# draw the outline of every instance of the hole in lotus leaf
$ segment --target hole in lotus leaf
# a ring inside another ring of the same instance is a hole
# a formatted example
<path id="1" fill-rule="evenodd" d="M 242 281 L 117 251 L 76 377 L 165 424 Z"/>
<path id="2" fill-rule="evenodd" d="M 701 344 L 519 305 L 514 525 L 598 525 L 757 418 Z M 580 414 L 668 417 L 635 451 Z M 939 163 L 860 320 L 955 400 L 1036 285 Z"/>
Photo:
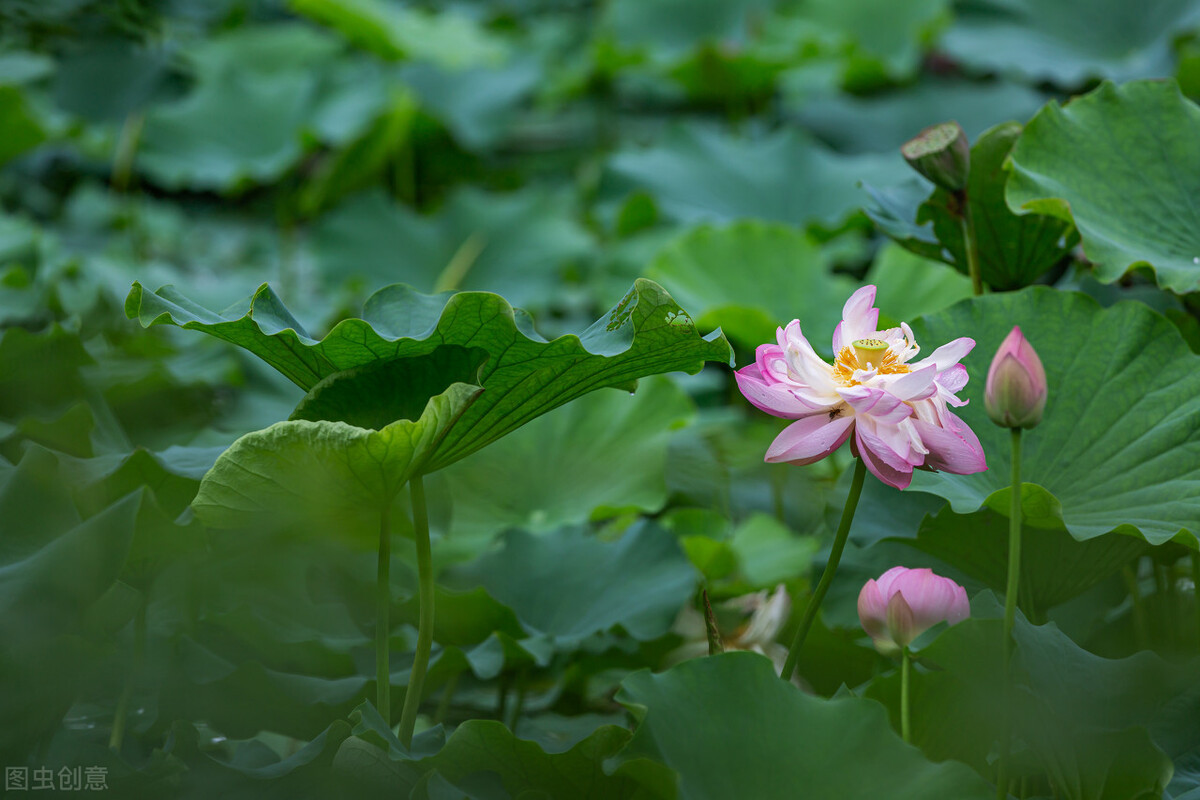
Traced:
<path id="1" fill-rule="evenodd" d="M 429 399 L 445 391 L 454 383 L 479 384 L 479 371 L 488 357 L 487 350 L 454 345 L 443 345 L 424 355 L 384 360 L 330 375 L 315 385 L 295 409 L 290 420 L 341 421 L 363 428 L 378 430 L 399 419 L 417 420 L 421 415 Z"/>

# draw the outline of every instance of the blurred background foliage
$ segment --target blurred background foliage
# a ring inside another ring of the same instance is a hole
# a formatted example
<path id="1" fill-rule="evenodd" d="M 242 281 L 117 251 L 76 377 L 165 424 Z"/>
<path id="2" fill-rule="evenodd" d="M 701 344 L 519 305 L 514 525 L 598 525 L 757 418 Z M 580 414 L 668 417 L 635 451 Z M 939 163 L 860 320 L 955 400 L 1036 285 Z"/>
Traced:
<path id="1" fill-rule="evenodd" d="M 860 716 L 855 748 L 890 753 L 853 796 L 871 797 L 894 776 L 975 797 L 978 776 L 899 750 L 877 705 L 841 696 L 838 715 L 790 695 L 779 700 L 809 724 L 739 712 L 779 690 L 749 658 L 622 682 L 633 670 L 668 666 L 689 640 L 674 619 L 704 585 L 736 631 L 749 611 L 720 603 L 784 583 L 799 610 L 848 488 L 847 452 L 807 468 L 765 467 L 760 459 L 782 422 L 750 413 L 724 367 L 646 381 L 633 397 L 608 390 L 557 411 L 428 480 L 439 576 L 438 627 L 420 740 L 406 753 L 372 710 L 372 556 L 303 532 L 207 531 L 188 508 L 202 476 L 235 438 L 287 418 L 304 393 L 240 349 L 166 325 L 143 331 L 123 313 L 130 282 L 173 286 L 207 309 L 243 302 L 265 281 L 318 337 L 384 285 L 403 281 L 424 292 L 488 290 L 531 312 L 543 336 L 581 331 L 643 275 L 660 282 L 706 331 L 722 325 L 744 365 L 778 325 L 798 316 L 821 351 L 849 292 L 874 282 L 888 324 L 940 311 L 971 294 L 957 258 L 904 225 L 930 189 L 909 175 L 897 147 L 925 125 L 956 118 L 998 168 L 1023 125 L 1043 106 L 1114 80 L 1175 77 L 1186 97 L 1200 97 L 1200 5 L 1188 0 L 906 0 L 477 0 L 403 4 L 386 0 L 6 0 L 0 7 L 0 663 L 0 762 L 12 766 L 104 765 L 119 796 L 298 796 L 527 797 L 719 796 L 729 768 L 751 787 L 799 745 L 763 749 L 750 731 L 835 741 Z M 1123 697 L 1112 713 L 1083 714 L 1086 700 L 1043 684 L 1022 705 L 1027 795 L 1081 798 L 1200 797 L 1200 732 L 1183 720 L 1197 707 L 1195 593 L 1185 546 L 1117 534 L 1080 543 L 1061 526 L 1027 527 L 1033 559 L 1074 565 L 1070 581 L 1033 564 L 1021 603 L 1032 621 L 1018 636 L 1026 670 Z M 977 618 L 938 639 L 917 689 L 916 742 L 930 760 L 957 759 L 990 776 L 989 734 L 958 736 L 996 716 L 986 641 L 1006 520 L 990 508 L 953 509 L 938 495 L 869 485 L 840 576 L 799 668 L 806 688 L 825 696 L 863 688 L 896 716 L 897 680 L 858 629 L 853 602 L 861 582 L 895 563 L 936 567 L 975 594 Z M 1105 306 L 1131 298 L 1163 313 L 1199 352 L 1196 293 L 1161 289 L 1147 270 L 1097 277 L 1063 222 L 1032 267 L 997 260 L 988 283 L 1009 290 L 1036 283 L 1085 292 Z M 416 629 L 415 577 L 409 547 L 396 543 L 392 683 L 403 687 Z M 680 755 L 689 722 L 679 703 L 693 691 L 720 699 L 697 759 Z M 652 717 L 631 743 L 623 704 L 677 718 Z M 844 752 L 813 761 L 833 773 L 864 768 Z"/>

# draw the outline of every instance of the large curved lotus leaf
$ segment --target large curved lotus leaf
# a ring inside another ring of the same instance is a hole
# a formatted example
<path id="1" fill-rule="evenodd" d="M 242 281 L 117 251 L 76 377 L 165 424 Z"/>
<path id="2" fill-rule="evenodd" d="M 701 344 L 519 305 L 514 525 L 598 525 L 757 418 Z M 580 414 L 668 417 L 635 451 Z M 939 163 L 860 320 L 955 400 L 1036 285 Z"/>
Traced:
<path id="1" fill-rule="evenodd" d="M 421 416 L 417 420 L 400 419 L 374 431 L 338 421 L 291 420 L 242 436 L 221 455 L 201 483 L 192 507 L 204 523 L 217 528 L 261 527 L 265 529 L 291 528 L 335 537 L 368 538 L 378 527 L 381 510 L 390 507 L 400 490 L 414 474 L 418 474 L 452 426 L 482 392 L 478 386 L 455 382 L 442 393 L 430 398 Z"/>
<path id="2" fill-rule="evenodd" d="M 1024 526 L 1022 536 L 1019 602 L 1026 614 L 1041 613 L 1074 597 L 1118 571 L 1148 548 L 1143 540 L 1133 536 L 1104 536 L 1079 542 L 1062 529 Z M 999 593 L 1006 589 L 1007 573 L 1008 519 L 988 508 L 966 516 L 944 507 L 937 515 L 924 519 L 916 538 L 899 540 L 954 567 Z"/>
<path id="3" fill-rule="evenodd" d="M 1032 119 L 1013 150 L 1007 192 L 1008 205 L 1015 211 L 1053 215 L 1073 222 L 1081 234 L 1085 255 L 1095 264 L 1097 277 L 1107 282 L 1118 280 L 1129 268 L 1148 264 L 1155 271 L 1159 284 L 1180 294 L 1200 289 L 1200 152 L 1193 145 L 1200 135 L 1200 108 L 1182 96 L 1174 82 L 1133 82 L 1119 87 L 1107 82 L 1094 91 L 1063 106 L 1051 102 Z"/>
<path id="4" fill-rule="evenodd" d="M 793 226 L 755 221 L 741 221 L 724 227 L 700 226 L 667 245 L 651 263 L 647 275 L 672 287 L 674 294 L 703 327 L 721 327 L 729 337 L 748 349 L 775 339 L 776 328 L 799 318 L 807 331 L 819 332 L 813 340 L 816 347 L 830 356 L 828 332 L 841 320 L 841 306 L 856 286 L 849 277 L 830 274 L 832 254 Z"/>
<path id="5" fill-rule="evenodd" d="M 1077 239 L 1069 222 L 1047 214 L 1017 215 L 1010 210 L 1005 199 L 1005 186 L 1009 175 L 1002 166 L 1022 132 L 1018 123 L 1004 123 L 985 132 L 972 147 L 968 191 L 971 213 L 975 222 L 982 279 L 989 287 L 999 290 L 1017 289 L 1030 284 L 1070 252 Z M 889 190 L 868 189 L 875 204 L 866 211 L 883 231 L 918 255 L 941 259 L 966 275 L 968 269 L 960 218 L 955 207 L 958 203 L 946 190 L 936 189 L 929 193 L 929 184 L 919 181 L 906 183 Z"/>
<path id="6" fill-rule="evenodd" d="M 684 125 L 673 129 L 660 143 L 647 149 L 625 151 L 613 156 L 608 169 L 629 188 L 647 190 L 665 215 L 684 223 L 720 222 L 743 218 L 757 218 L 805 226 L 812 224 L 836 228 L 861 205 L 856 185 L 861 181 L 887 184 L 905 176 L 904 163 L 893 155 L 840 155 L 791 128 L 756 138 L 735 138 L 714 129 Z"/>
<path id="7" fill-rule="evenodd" d="M 1133 5 L 1123 0 L 984 0 L 962 5 L 954 24 L 940 40 L 940 48 L 971 70 L 1017 74 L 1034 83 L 1050 81 L 1070 89 L 1097 77 L 1121 80 L 1170 76 L 1174 71 L 1173 38 L 1197 20 L 1197 7 L 1189 0 L 1151 0 Z"/>
<path id="8" fill-rule="evenodd" d="M 506 535 L 503 549 L 488 554 L 458 571 L 457 581 L 482 585 L 492 597 L 511 608 L 528 628 L 572 642 L 619 625 L 638 640 L 650 640 L 665 633 L 694 590 L 698 576 L 673 535 L 651 522 L 638 522 L 616 542 L 602 541 L 582 528 L 565 528 L 555 534 L 539 537 L 517 530 Z"/>
<path id="9" fill-rule="evenodd" d="M 529 316 L 493 293 L 473 292 L 428 296 L 401 285 L 386 287 L 367 300 L 362 319 L 343 320 L 321 340 L 309 336 L 269 287 L 263 286 L 251 300 L 249 310 L 237 309 L 219 314 L 200 307 L 167 286 L 152 295 L 135 282 L 126 303 L 126 315 L 147 325 L 168 323 L 202 331 L 250 350 L 307 391 L 332 374 L 386 360 L 427 355 L 446 345 L 486 350 L 488 357 L 477 378 L 485 390 L 422 463 L 423 472 L 435 471 L 481 448 L 541 414 L 594 389 L 610 386 L 632 388 L 638 377 L 674 371 L 698 372 L 708 360 L 729 361 L 732 352 L 720 330 L 702 338 L 690 318 L 658 284 L 640 279 L 616 307 L 580 335 L 566 335 L 549 342 L 534 333 Z"/>
<path id="10" fill-rule="evenodd" d="M 639 671 L 625 680 L 617 697 L 640 721 L 633 738 L 613 761 L 623 764 L 616 774 L 637 767 L 640 758 L 664 763 L 679 773 L 678 796 L 683 799 L 751 797 L 769 800 L 806 796 L 861 800 L 953 797 L 962 799 L 991 797 L 991 787 L 964 765 L 952 763 L 933 764 L 903 742 L 889 725 L 882 706 L 856 696 L 830 700 L 813 697 L 780 680 L 768 659 L 756 654 L 736 652 L 684 662 L 661 674 Z"/>
<path id="11" fill-rule="evenodd" d="M 452 519 L 438 555 L 448 559 L 451 550 L 461 555 L 474 554 L 489 546 L 495 534 L 516 526 L 537 533 L 627 511 L 658 512 L 667 503 L 668 489 L 665 474 L 669 447 L 675 432 L 693 418 L 696 408 L 684 392 L 665 377 L 643 381 L 635 395 L 617 390 L 600 390 L 542 416 L 476 454 L 454 464 L 441 473 L 452 509 Z"/>
<path id="12" fill-rule="evenodd" d="M 1200 360 L 1192 353 L 1172 323 L 1140 303 L 1121 303 L 1106 309 L 1084 295 L 1034 287 L 1019 292 L 989 295 L 960 303 L 939 314 L 917 320 L 912 326 L 918 341 L 930 345 L 969 335 L 977 341 L 973 352 L 963 361 L 972 377 L 963 394 L 971 403 L 958 412 L 981 439 L 990 469 L 971 476 L 921 472 L 914 476 L 913 488 L 944 496 L 959 514 L 973 512 L 985 505 L 1007 515 L 1011 461 L 1009 432 L 989 422 L 983 404 L 983 390 L 992 356 L 1014 325 L 1019 325 L 1045 367 L 1050 392 L 1042 423 L 1022 437 L 1023 502 L 1027 525 L 1066 528 L 1076 539 L 1087 540 L 1119 528 L 1157 545 L 1176 537 L 1193 548 L 1200 529 L 1200 496 L 1190 488 L 1200 477 Z"/>
<path id="13" fill-rule="evenodd" d="M 988 775 L 994 771 L 993 756 L 1006 713 L 1012 716 L 1017 762 L 1049 776 L 1059 796 L 1093 800 L 1158 796 L 1170 773 L 1169 755 L 1179 755 L 1195 745 L 1196 694 L 1193 687 L 1196 663 L 1172 664 L 1146 651 L 1125 659 L 1104 659 L 1082 649 L 1052 624 L 1033 627 L 1019 614 L 1014 632 L 1016 647 L 1013 662 L 1017 691 L 1006 695 L 1000 670 L 1001 619 L 978 618 L 980 614 L 1002 613 L 992 597 L 983 594 L 973 602 L 973 618 L 948 629 L 920 652 L 920 659 L 932 668 L 913 672 L 912 730 L 914 743 L 931 758 L 962 760 Z M 873 681 L 865 695 L 885 703 L 893 720 L 899 719 L 899 675 L 895 672 Z M 984 597 L 993 609 L 980 609 Z"/>

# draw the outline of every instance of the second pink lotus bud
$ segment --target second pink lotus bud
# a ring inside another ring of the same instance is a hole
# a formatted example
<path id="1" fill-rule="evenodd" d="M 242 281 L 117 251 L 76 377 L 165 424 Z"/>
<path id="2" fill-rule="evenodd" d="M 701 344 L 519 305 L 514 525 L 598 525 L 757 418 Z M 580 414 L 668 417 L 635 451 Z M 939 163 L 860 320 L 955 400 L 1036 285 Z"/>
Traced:
<path id="1" fill-rule="evenodd" d="M 1036 352 L 1023 335 L 1018 325 L 1014 327 L 999 348 L 990 366 L 985 387 L 985 408 L 990 418 L 998 425 L 1009 428 L 1033 428 L 1041 421 L 1047 398 L 1047 380 L 1043 366 Z"/>
<path id="2" fill-rule="evenodd" d="M 858 614 L 863 628 L 870 635 L 877 650 L 886 655 L 894 655 L 910 645 L 919 635 L 944 620 L 952 625 L 964 620 L 969 616 L 970 608 L 965 589 L 954 581 L 937 575 L 927 568 L 913 569 L 898 566 L 890 569 L 877 579 L 868 580 L 861 590 L 858 600 Z"/>

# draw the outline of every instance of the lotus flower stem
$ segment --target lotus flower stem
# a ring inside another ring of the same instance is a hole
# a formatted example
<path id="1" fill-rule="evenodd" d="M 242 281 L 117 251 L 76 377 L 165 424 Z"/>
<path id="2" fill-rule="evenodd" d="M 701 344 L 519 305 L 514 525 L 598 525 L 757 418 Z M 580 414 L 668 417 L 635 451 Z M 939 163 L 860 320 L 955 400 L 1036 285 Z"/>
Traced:
<path id="1" fill-rule="evenodd" d="M 910 702 L 910 690 L 911 656 L 908 648 L 902 648 L 901 672 L 901 726 L 902 738 L 905 743 L 911 743 Z"/>
<path id="2" fill-rule="evenodd" d="M 418 474 L 410 479 L 410 485 L 417 559 L 419 592 L 419 619 L 417 645 L 409 681 L 406 690 L 399 731 L 399 738 L 406 747 L 411 745 L 417 714 L 420 704 L 431 651 L 434 621 L 434 584 L 428 516 L 422 476 Z"/>
<path id="3" fill-rule="evenodd" d="M 376 648 L 376 674 L 377 688 L 376 703 L 377 709 L 386 724 L 391 725 L 390 678 L 390 652 L 389 648 L 391 595 L 390 586 L 391 535 L 390 530 L 390 503 L 386 503 L 381 511 L 379 543 L 377 567 Z"/>
<path id="4" fill-rule="evenodd" d="M 115 713 L 109 741 L 109 749 L 119 754 L 121 749 L 127 720 L 128 710 L 134 684 L 141 673 L 145 656 L 146 622 L 148 599 L 144 592 L 137 609 L 134 621 L 134 661 L 133 666 L 126 678 Z"/>
<path id="5" fill-rule="evenodd" d="M 1002 672 L 1006 694 L 1010 690 L 1010 668 L 1012 645 L 1012 638 L 1019 585 L 1022 522 L 1021 515 L 1021 427 L 1010 428 L 1012 469 L 1008 569 L 1005 603 L 1004 630 L 1002 648 Z M 1006 715 L 1002 728 L 1000 756 L 998 765 L 997 796 L 1000 800 L 1007 796 L 1007 771 L 1010 748 L 1011 725 Z"/>
<path id="6" fill-rule="evenodd" d="M 982 295 L 984 291 L 981 274 L 980 258 L 974 225 L 966 192 L 959 192 L 959 198 L 962 205 L 961 210 L 961 223 L 964 247 L 967 260 L 968 272 L 972 281 L 973 293 L 976 297 Z"/>
<path id="7" fill-rule="evenodd" d="M 862 458 L 856 459 L 852 483 L 844 508 L 843 513 L 825 569 L 806 609 L 789 650 L 780 676 L 783 680 L 790 681 L 795 670 L 800 650 L 813 623 L 822 601 L 830 586 L 845 546 L 862 489 L 866 472 L 866 465 Z"/>

